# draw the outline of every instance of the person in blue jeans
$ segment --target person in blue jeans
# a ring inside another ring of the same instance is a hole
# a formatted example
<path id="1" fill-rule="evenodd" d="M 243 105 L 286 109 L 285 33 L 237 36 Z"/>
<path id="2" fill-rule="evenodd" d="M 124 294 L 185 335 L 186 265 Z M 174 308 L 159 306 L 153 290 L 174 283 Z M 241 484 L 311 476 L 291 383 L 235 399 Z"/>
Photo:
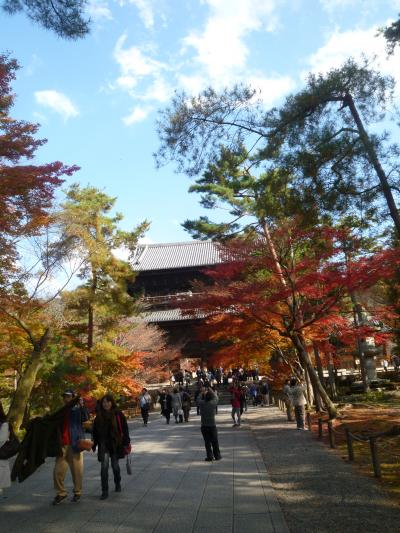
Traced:
<path id="1" fill-rule="evenodd" d="M 94 422 L 93 431 L 93 451 L 98 450 L 98 459 L 101 464 L 101 486 L 102 490 L 101 499 L 105 500 L 108 496 L 108 474 L 110 461 L 113 472 L 116 492 L 121 492 L 121 476 L 119 464 L 119 459 L 124 457 L 126 451 L 130 446 L 130 439 L 128 427 L 126 419 L 123 413 L 118 410 L 114 399 L 112 395 L 106 394 L 100 401 L 100 408 Z"/>

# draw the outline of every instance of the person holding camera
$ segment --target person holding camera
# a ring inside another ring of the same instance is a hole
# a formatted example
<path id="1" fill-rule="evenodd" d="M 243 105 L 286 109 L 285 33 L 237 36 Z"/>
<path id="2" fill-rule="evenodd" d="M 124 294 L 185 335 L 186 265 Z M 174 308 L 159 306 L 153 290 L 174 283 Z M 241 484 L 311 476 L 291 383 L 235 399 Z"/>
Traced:
<path id="1" fill-rule="evenodd" d="M 206 456 L 205 461 L 221 460 L 221 456 L 218 439 L 218 434 L 215 419 L 217 402 L 217 398 L 211 387 L 207 387 L 202 389 L 200 398 L 198 402 L 199 403 L 201 419 L 201 431 L 203 436 L 206 452 Z"/>

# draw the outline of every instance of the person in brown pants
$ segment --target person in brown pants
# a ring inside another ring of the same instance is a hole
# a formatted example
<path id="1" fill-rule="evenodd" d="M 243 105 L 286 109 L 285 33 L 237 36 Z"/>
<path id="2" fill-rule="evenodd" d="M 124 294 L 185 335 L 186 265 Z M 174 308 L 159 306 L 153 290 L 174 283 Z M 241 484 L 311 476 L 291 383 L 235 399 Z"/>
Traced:
<path id="1" fill-rule="evenodd" d="M 82 453 L 77 446 L 79 440 L 84 438 L 82 423 L 81 409 L 79 405 L 72 401 L 74 398 L 74 391 L 68 390 L 63 393 L 63 399 L 66 407 L 61 428 L 61 448 L 62 454 L 56 457 L 53 476 L 56 495 L 53 501 L 53 505 L 58 505 L 68 496 L 64 486 L 64 481 L 68 468 L 70 469 L 73 482 L 73 502 L 79 502 L 82 490 L 83 466 L 83 457 Z"/>

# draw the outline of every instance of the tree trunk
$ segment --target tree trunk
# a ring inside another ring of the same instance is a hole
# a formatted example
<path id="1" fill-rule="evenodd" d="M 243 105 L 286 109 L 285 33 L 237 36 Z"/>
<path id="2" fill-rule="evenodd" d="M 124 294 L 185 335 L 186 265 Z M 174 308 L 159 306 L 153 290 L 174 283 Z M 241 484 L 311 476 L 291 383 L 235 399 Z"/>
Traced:
<path id="1" fill-rule="evenodd" d="M 374 168 L 380 182 L 382 190 L 386 200 L 389 209 L 390 215 L 393 220 L 396 230 L 398 236 L 400 236 L 400 216 L 386 175 L 381 165 L 374 147 L 367 132 L 364 127 L 351 94 L 347 93 L 345 97 L 344 101 L 348 106 L 355 122 L 359 133 L 360 139 L 365 149 L 371 163 Z"/>
<path id="2" fill-rule="evenodd" d="M 317 391 L 329 415 L 329 418 L 332 419 L 336 417 L 337 413 L 335 406 L 329 397 L 325 389 L 319 379 L 317 374 L 314 369 L 310 358 L 306 349 L 304 343 L 299 334 L 295 333 L 291 334 L 291 339 L 295 346 L 298 352 L 300 360 L 304 369 L 308 372 L 311 382 Z"/>
<path id="3" fill-rule="evenodd" d="M 313 347 L 314 353 L 317 369 L 318 376 L 322 384 L 324 384 L 325 378 L 324 380 L 323 368 L 321 359 L 318 346 L 314 343 L 313 342 Z"/>
<path id="4" fill-rule="evenodd" d="M 337 399 L 337 393 L 335 377 L 333 360 L 331 355 L 329 356 L 328 371 L 328 376 L 332 399 Z"/>
<path id="5" fill-rule="evenodd" d="M 314 402 L 314 396 L 311 390 L 310 384 L 310 380 L 309 375 L 306 368 L 305 368 L 304 375 L 306 383 L 307 397 L 307 401 L 309 406 L 312 406 Z"/>
<path id="6" fill-rule="evenodd" d="M 49 330 L 46 331 L 38 342 L 36 342 L 29 362 L 25 370 L 18 381 L 17 387 L 8 412 L 8 419 L 14 430 L 18 431 L 22 424 L 26 407 L 29 400 L 39 371 L 43 363 L 43 356 L 48 340 L 49 334 Z"/>
<path id="7" fill-rule="evenodd" d="M 92 272 L 91 295 L 91 299 L 88 305 L 88 318 L 87 337 L 88 335 L 87 342 L 87 346 L 88 354 L 86 360 L 88 366 L 90 369 L 91 357 L 91 352 L 94 345 L 94 309 L 93 302 L 95 298 L 97 290 L 97 275 L 96 271 L 94 267 L 92 267 Z"/>
<path id="8" fill-rule="evenodd" d="M 318 347 L 314 342 L 313 344 L 314 354 L 316 362 L 317 370 L 318 377 L 322 385 L 324 386 L 324 381 L 323 370 L 320 356 Z M 322 410 L 321 400 L 317 389 L 312 384 L 313 388 L 314 397 L 315 401 L 316 411 L 319 412 Z"/>
<path id="9" fill-rule="evenodd" d="M 329 397 L 323 385 L 318 376 L 315 372 L 310 359 L 302 341 L 297 334 L 295 334 L 296 342 L 293 337 L 291 339 L 299 355 L 300 362 L 305 372 L 308 372 L 313 388 L 324 404 L 329 414 L 330 418 L 336 418 L 336 409 Z M 263 230 L 266 240 L 274 261 L 276 269 L 282 285 L 285 289 L 287 285 L 282 270 L 269 229 L 268 225 L 263 219 L 262 224 Z"/>
<path id="10" fill-rule="evenodd" d="M 89 303 L 88 308 L 88 333 L 87 348 L 89 352 L 90 352 L 93 347 L 93 343 L 94 337 L 93 333 L 94 329 L 94 318 L 93 307 L 91 303 Z"/>

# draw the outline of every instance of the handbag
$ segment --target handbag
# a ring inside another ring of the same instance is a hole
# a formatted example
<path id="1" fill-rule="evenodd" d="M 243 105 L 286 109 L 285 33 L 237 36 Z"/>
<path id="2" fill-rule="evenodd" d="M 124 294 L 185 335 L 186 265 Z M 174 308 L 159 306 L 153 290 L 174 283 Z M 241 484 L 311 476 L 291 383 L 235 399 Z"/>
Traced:
<path id="1" fill-rule="evenodd" d="M 79 439 L 77 443 L 77 446 L 80 451 L 90 451 L 92 448 L 94 444 L 92 440 L 88 439 Z"/>
<path id="2" fill-rule="evenodd" d="M 131 443 L 126 444 L 128 445 L 123 446 L 122 451 L 122 458 L 129 455 L 131 452 L 132 446 L 131 448 Z M 117 415 L 117 421 L 121 436 L 123 436 L 122 424 L 121 419 L 119 415 Z"/>
<path id="3" fill-rule="evenodd" d="M 18 453 L 20 448 L 20 442 L 11 427 L 9 425 L 10 431 L 10 435 L 8 440 L 1 446 L 0 451 L 0 460 L 6 460 L 12 457 Z"/>
<path id="4" fill-rule="evenodd" d="M 184 414 L 183 409 L 178 409 L 178 415 L 181 416 Z"/>
<path id="5" fill-rule="evenodd" d="M 128 475 L 132 475 L 131 458 L 130 452 L 126 457 L 126 467 L 127 473 Z"/>

